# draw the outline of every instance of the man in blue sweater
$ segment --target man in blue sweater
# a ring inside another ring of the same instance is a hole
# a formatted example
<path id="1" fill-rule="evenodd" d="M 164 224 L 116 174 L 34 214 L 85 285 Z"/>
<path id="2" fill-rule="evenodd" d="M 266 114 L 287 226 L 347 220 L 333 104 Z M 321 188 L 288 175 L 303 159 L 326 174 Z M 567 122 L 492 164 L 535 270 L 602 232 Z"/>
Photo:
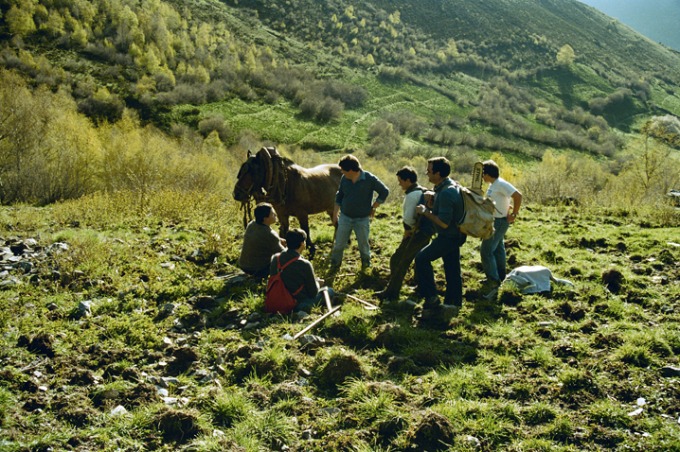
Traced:
<path id="1" fill-rule="evenodd" d="M 370 220 L 374 217 L 377 207 L 384 202 L 389 194 L 389 190 L 379 178 L 369 172 L 362 170 L 359 160 L 351 155 L 346 155 L 338 162 L 343 175 L 336 195 L 333 222 L 337 227 L 333 249 L 330 256 L 331 270 L 336 272 L 340 267 L 344 252 L 347 245 L 352 231 L 355 233 L 362 263 L 362 270 L 366 270 L 370 265 L 371 256 L 369 242 Z M 377 197 L 374 201 L 374 193 L 377 193 Z"/>
<path id="2" fill-rule="evenodd" d="M 425 205 L 419 204 L 415 210 L 434 224 L 437 234 L 436 238 L 416 255 L 415 262 L 416 276 L 419 294 L 426 299 L 423 308 L 436 308 L 440 306 L 436 287 L 432 262 L 442 257 L 446 283 L 445 304 L 460 307 L 462 303 L 462 281 L 460 259 L 460 246 L 465 242 L 465 236 L 459 231 L 457 226 L 464 214 L 464 206 L 462 197 L 458 189 L 458 184 L 449 177 L 450 171 L 450 162 L 442 156 L 428 160 L 427 176 L 430 182 L 435 185 L 434 189 L 435 193 L 434 204 L 431 212 Z"/>

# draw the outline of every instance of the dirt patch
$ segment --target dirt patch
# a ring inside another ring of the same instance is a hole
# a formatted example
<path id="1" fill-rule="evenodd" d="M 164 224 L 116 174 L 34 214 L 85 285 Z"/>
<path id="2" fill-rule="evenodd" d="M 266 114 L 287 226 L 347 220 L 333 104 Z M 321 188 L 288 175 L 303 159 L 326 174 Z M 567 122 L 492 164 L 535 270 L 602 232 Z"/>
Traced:
<path id="1" fill-rule="evenodd" d="M 619 271 L 615 269 L 611 269 L 603 272 L 602 277 L 602 281 L 605 286 L 611 293 L 618 294 L 621 290 L 625 282 L 625 278 L 623 274 Z"/>
<path id="2" fill-rule="evenodd" d="M 448 450 L 451 446 L 455 437 L 453 425 L 446 417 L 434 412 L 429 412 L 408 432 L 407 437 L 410 444 L 410 449 L 416 450 L 439 451 Z"/>
<path id="3" fill-rule="evenodd" d="M 54 337 L 47 333 L 40 333 L 31 338 L 23 335 L 18 338 L 17 345 L 21 347 L 25 347 L 27 350 L 33 353 L 43 355 L 52 358 L 55 356 L 54 347 Z"/>
<path id="4" fill-rule="evenodd" d="M 183 443 L 196 437 L 202 432 L 198 422 L 199 417 L 198 413 L 187 411 L 181 411 L 167 408 L 158 414 L 154 423 L 161 434 L 165 442 Z"/>
<path id="5" fill-rule="evenodd" d="M 317 364 L 316 370 L 318 383 L 321 388 L 332 391 L 336 391 L 338 387 L 344 383 L 346 379 L 353 377 L 360 377 L 363 373 L 362 366 L 358 358 L 351 354 L 333 354 L 325 361 L 321 360 Z"/>
<path id="6" fill-rule="evenodd" d="M 188 347 L 174 349 L 171 353 L 174 359 L 168 364 L 167 371 L 170 375 L 176 376 L 186 372 L 190 369 L 193 364 L 199 360 L 199 355 L 195 349 Z"/>

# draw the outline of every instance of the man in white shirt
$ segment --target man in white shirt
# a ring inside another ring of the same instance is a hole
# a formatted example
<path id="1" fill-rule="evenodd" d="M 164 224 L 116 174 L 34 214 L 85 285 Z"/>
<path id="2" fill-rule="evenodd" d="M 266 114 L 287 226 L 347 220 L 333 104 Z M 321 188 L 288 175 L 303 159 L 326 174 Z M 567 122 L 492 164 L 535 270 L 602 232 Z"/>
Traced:
<path id="1" fill-rule="evenodd" d="M 487 296 L 493 295 L 506 275 L 506 254 L 504 242 L 505 235 L 510 226 L 516 220 L 522 201 L 522 194 L 511 184 L 499 176 L 499 166 L 492 160 L 483 161 L 483 180 L 490 184 L 487 190 L 486 196 L 495 202 L 496 209 L 494 213 L 494 235 L 488 239 L 483 240 L 480 249 L 482 266 L 487 279 L 484 283 L 483 289 L 487 292 Z"/>
<path id="2" fill-rule="evenodd" d="M 424 196 L 426 189 L 417 183 L 417 172 L 411 167 L 405 166 L 396 173 L 399 185 L 405 193 L 402 210 L 404 231 L 403 237 L 401 242 L 390 259 L 390 278 L 387 287 L 375 294 L 379 299 L 394 300 L 398 298 L 404 278 L 417 253 L 429 243 L 434 232 L 434 228 L 430 221 L 416 214 L 416 205 L 425 203 Z"/>

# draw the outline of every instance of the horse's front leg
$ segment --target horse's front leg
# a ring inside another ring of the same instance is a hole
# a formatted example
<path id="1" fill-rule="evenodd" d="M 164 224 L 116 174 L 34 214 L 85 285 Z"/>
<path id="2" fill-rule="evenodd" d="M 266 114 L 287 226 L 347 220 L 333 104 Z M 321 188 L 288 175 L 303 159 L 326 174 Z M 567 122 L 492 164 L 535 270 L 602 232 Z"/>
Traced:
<path id="1" fill-rule="evenodd" d="M 280 228 L 279 229 L 279 234 L 282 239 L 286 239 L 285 238 L 286 235 L 289 230 L 289 216 L 285 215 L 279 215 Z"/>
<path id="2" fill-rule="evenodd" d="M 306 242 L 307 248 L 309 252 L 309 256 L 310 260 L 313 259 L 316 251 L 315 246 L 311 239 L 311 236 L 309 228 L 309 221 L 308 216 L 304 216 L 298 217 L 301 229 L 303 229 L 307 236 Z"/>

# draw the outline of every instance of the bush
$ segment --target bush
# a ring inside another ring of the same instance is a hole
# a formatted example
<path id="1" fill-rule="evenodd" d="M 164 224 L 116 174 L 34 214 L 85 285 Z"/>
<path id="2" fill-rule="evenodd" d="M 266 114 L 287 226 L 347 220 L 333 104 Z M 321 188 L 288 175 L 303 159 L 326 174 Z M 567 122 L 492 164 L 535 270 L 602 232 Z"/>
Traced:
<path id="1" fill-rule="evenodd" d="M 207 137 L 213 131 L 217 133 L 221 141 L 224 142 L 228 141 L 234 134 L 222 117 L 217 115 L 213 115 L 201 120 L 198 124 L 198 129 L 203 137 Z"/>

